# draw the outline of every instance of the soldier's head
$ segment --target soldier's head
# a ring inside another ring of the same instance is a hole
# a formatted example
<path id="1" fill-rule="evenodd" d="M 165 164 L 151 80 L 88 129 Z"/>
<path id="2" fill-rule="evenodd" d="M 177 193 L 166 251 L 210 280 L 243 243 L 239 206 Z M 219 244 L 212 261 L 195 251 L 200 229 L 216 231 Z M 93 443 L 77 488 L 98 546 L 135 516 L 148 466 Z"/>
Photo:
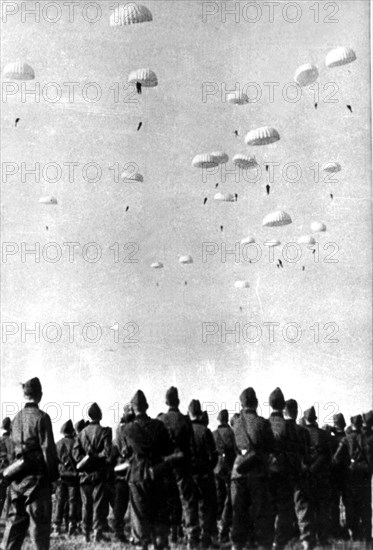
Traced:
<path id="1" fill-rule="evenodd" d="M 333 425 L 334 431 L 339 432 L 343 432 L 346 426 L 346 424 L 344 416 L 342 413 L 338 413 L 334 415 L 333 416 Z"/>
<path id="2" fill-rule="evenodd" d="M 241 405 L 243 409 L 247 409 L 256 410 L 257 406 L 258 406 L 258 402 L 255 391 L 252 387 L 249 387 L 244 390 L 239 397 Z"/>
<path id="3" fill-rule="evenodd" d="M 38 403 L 41 401 L 43 393 L 42 392 L 42 387 L 39 378 L 36 377 L 29 380 L 22 384 L 22 386 L 24 397 L 27 402 L 31 402 Z"/>
<path id="4" fill-rule="evenodd" d="M 317 417 L 316 412 L 314 406 L 312 406 L 304 412 L 304 414 L 303 418 L 306 426 L 308 425 L 312 425 L 316 423 Z"/>
<path id="5" fill-rule="evenodd" d="M 133 397 L 131 401 L 131 404 L 133 408 L 135 415 L 141 414 L 145 413 L 148 408 L 148 404 L 145 395 L 142 391 L 143 390 L 138 390 Z"/>
<path id="6" fill-rule="evenodd" d="M 77 422 L 76 422 L 75 426 L 75 430 L 78 435 L 86 426 L 86 423 L 84 419 L 82 419 Z"/>
<path id="7" fill-rule="evenodd" d="M 351 430 L 355 432 L 360 432 L 362 427 L 363 423 L 362 415 L 360 413 L 359 415 L 353 416 L 350 418 L 351 424 Z"/>
<path id="8" fill-rule="evenodd" d="M 99 406 L 95 401 L 89 408 L 88 411 L 88 415 L 90 419 L 94 422 L 100 422 L 102 418 L 102 412 Z"/>
<path id="9" fill-rule="evenodd" d="M 217 418 L 219 423 L 222 425 L 227 425 L 229 421 L 229 414 L 227 409 L 222 409 L 219 413 Z"/>
<path id="10" fill-rule="evenodd" d="M 231 416 L 230 424 L 232 428 L 233 428 L 236 421 L 240 416 L 240 414 L 238 413 L 234 413 L 232 417 Z"/>
<path id="11" fill-rule="evenodd" d="M 373 410 L 363 414 L 362 416 L 363 422 L 363 427 L 365 431 L 369 432 L 372 430 L 373 426 Z"/>
<path id="12" fill-rule="evenodd" d="M 180 402 L 178 394 L 178 390 L 176 387 L 172 386 L 167 390 L 166 395 L 166 404 L 170 407 L 178 407 Z"/>
<path id="13" fill-rule="evenodd" d="M 290 399 L 285 402 L 285 412 L 287 417 L 291 419 L 296 420 L 298 415 L 298 404 L 296 400 L 294 399 Z"/>
<path id="14" fill-rule="evenodd" d="M 120 421 L 121 424 L 127 424 L 131 422 L 135 419 L 135 414 L 131 404 L 129 403 L 123 407 L 123 413 L 122 417 Z"/>
<path id="15" fill-rule="evenodd" d="M 5 417 L 2 421 L 2 430 L 7 433 L 11 431 L 11 419 L 9 417 Z"/>
<path id="16" fill-rule="evenodd" d="M 62 434 L 68 436 L 73 436 L 75 432 L 73 424 L 70 418 L 69 420 L 65 422 L 62 426 L 60 431 L 61 433 Z"/>
<path id="17" fill-rule="evenodd" d="M 285 401 L 284 396 L 282 391 L 278 386 L 277 388 L 271 392 L 271 393 L 269 397 L 269 403 L 271 407 L 274 411 L 282 411 L 285 407 Z"/>
<path id="18" fill-rule="evenodd" d="M 202 415 L 202 411 L 200 401 L 195 399 L 193 399 L 190 403 L 188 409 L 188 413 L 191 420 L 195 420 L 199 419 Z"/>
<path id="19" fill-rule="evenodd" d="M 209 424 L 209 416 L 207 411 L 205 410 L 206 411 L 202 411 L 201 419 L 201 423 L 207 427 Z"/>

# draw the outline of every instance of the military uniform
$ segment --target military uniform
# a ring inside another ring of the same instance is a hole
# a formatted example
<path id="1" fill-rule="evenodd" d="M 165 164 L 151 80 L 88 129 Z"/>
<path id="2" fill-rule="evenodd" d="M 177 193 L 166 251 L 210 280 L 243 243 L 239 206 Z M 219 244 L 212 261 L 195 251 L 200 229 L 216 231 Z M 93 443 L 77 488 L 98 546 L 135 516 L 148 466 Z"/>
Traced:
<path id="1" fill-rule="evenodd" d="M 320 544 L 326 544 L 329 539 L 331 527 L 331 515 L 330 510 L 331 492 L 330 477 L 331 459 L 330 436 L 326 431 L 322 430 L 317 426 L 316 419 L 317 419 L 314 406 L 304 412 L 306 425 L 310 438 L 310 499 L 311 509 L 315 531 Z"/>
<path id="2" fill-rule="evenodd" d="M 96 541 L 106 540 L 103 534 L 103 530 L 106 522 L 107 500 L 107 495 L 105 489 L 105 483 L 107 476 L 108 466 L 108 462 L 110 455 L 112 438 L 111 429 L 100 426 L 100 421 L 102 416 L 100 408 L 95 402 L 88 410 L 88 414 L 92 420 L 79 434 L 73 446 L 73 458 L 77 464 L 88 454 L 91 458 L 85 471 L 79 472 L 82 506 L 82 517 L 83 531 L 88 542 L 93 527 Z"/>
<path id="3" fill-rule="evenodd" d="M 12 455 L 12 446 L 10 434 L 11 424 L 11 419 L 7 417 L 2 420 L 2 429 L 4 430 L 0 438 L 0 518 L 7 498 L 8 492 L 8 486 L 6 482 L 2 477 L 2 473 L 9 464 L 9 459 Z"/>
<path id="4" fill-rule="evenodd" d="M 218 420 L 223 421 L 213 433 L 216 447 L 218 454 L 218 462 L 214 470 L 218 504 L 217 509 L 218 518 L 221 522 L 220 536 L 222 541 L 228 540 L 232 519 L 231 486 L 231 474 L 236 455 L 236 450 L 234 434 L 232 429 L 228 423 L 228 411 L 222 410 L 218 416 Z"/>
<path id="5" fill-rule="evenodd" d="M 371 541 L 371 479 L 372 473 L 367 454 L 367 442 L 365 434 L 362 431 L 362 419 L 361 414 L 351 418 L 352 430 L 346 437 L 348 446 L 349 454 L 351 460 L 349 468 L 348 483 L 347 508 L 346 513 L 347 525 L 351 533 L 353 540 L 366 541 Z"/>
<path id="6" fill-rule="evenodd" d="M 73 448 L 75 441 L 74 427 L 70 419 L 62 427 L 61 432 L 65 436 L 58 441 L 56 445 L 59 464 L 59 470 L 60 478 L 56 492 L 56 505 L 54 521 L 57 533 L 59 534 L 63 519 L 66 505 L 68 509 L 69 532 L 70 536 L 76 533 L 77 525 L 79 518 L 80 492 L 79 485 L 79 478 L 75 462 L 72 455 Z"/>
<path id="7" fill-rule="evenodd" d="M 231 538 L 235 550 L 242 550 L 249 537 L 254 538 L 261 550 L 266 550 L 271 548 L 273 537 L 273 530 L 271 505 L 268 482 L 268 454 L 274 452 L 275 441 L 269 422 L 256 414 L 257 403 L 255 392 L 252 388 L 248 388 L 241 394 L 240 399 L 243 409 L 240 414 L 235 420 L 233 427 L 237 447 L 239 454 L 235 461 L 232 473 L 231 491 L 233 516 L 232 521 Z M 245 473 L 240 473 L 239 468 L 249 455 L 254 455 L 249 467 Z M 250 533 L 250 526 L 252 526 L 253 533 Z"/>
<path id="8" fill-rule="evenodd" d="M 116 540 L 122 542 L 126 542 L 126 538 L 124 535 L 125 515 L 128 507 L 129 499 L 129 488 L 127 480 L 127 471 L 115 473 L 114 468 L 118 465 L 123 462 L 117 443 L 113 441 L 110 458 L 110 468 L 108 481 L 109 487 L 109 501 L 113 511 L 113 526 Z"/>
<path id="9" fill-rule="evenodd" d="M 144 549 L 153 540 L 156 549 L 162 549 L 167 546 L 168 522 L 164 480 L 161 474 L 153 479 L 152 468 L 162 462 L 162 458 L 172 453 L 172 444 L 164 424 L 158 420 L 152 419 L 145 413 L 148 407 L 144 393 L 140 389 L 135 395 L 131 402 L 138 411 L 134 421 L 121 426 L 117 434 L 117 442 L 119 450 L 122 456 L 130 459 L 131 463 L 129 477 L 131 516 L 131 524 L 134 537 Z"/>
<path id="10" fill-rule="evenodd" d="M 346 425 L 343 414 L 339 413 L 333 416 L 334 430 L 330 441 L 331 445 L 332 458 L 331 469 L 331 533 L 334 539 L 343 539 L 347 540 L 349 537 L 346 526 L 341 525 L 340 502 L 342 500 L 344 507 L 347 508 L 348 471 L 350 460 L 346 435 L 344 429 Z"/>
<path id="11" fill-rule="evenodd" d="M 196 489 L 192 474 L 191 464 L 193 459 L 194 450 L 193 429 L 189 418 L 183 415 L 178 409 L 179 401 L 177 388 L 171 387 L 166 394 L 166 402 L 169 406 L 168 412 L 160 415 L 159 419 L 166 427 L 173 445 L 173 452 L 180 452 L 184 455 L 173 467 L 171 479 L 172 487 L 169 495 L 171 512 L 171 526 L 177 529 L 179 506 L 180 501 L 182 506 L 185 526 L 187 532 L 188 540 L 192 545 L 197 542 L 199 525 L 198 518 L 198 505 Z M 174 541 L 175 543 L 178 535 L 174 533 Z"/>
<path id="12" fill-rule="evenodd" d="M 215 443 L 212 433 L 202 421 L 201 423 L 202 412 L 199 400 L 192 400 L 189 406 L 189 412 L 192 422 L 194 449 L 192 467 L 193 478 L 197 491 L 199 518 L 199 537 L 202 548 L 207 548 L 218 535 L 217 524 L 217 499 L 214 475 L 213 471 L 217 463 L 218 459 Z"/>
<path id="13" fill-rule="evenodd" d="M 12 427 L 13 458 L 24 456 L 26 467 L 10 485 L 10 505 L 3 545 L 6 550 L 20 550 L 28 529 L 35 549 L 42 550 L 49 550 L 52 506 L 51 501 L 51 485 L 58 477 L 57 457 L 51 422 L 49 415 L 40 410 L 37 403 L 41 400 L 42 393 L 40 381 L 37 377 L 23 384 L 23 390 L 26 397 L 40 396 L 33 402 L 27 402 L 24 408 L 13 418 Z"/>
<path id="14" fill-rule="evenodd" d="M 274 409 L 269 418 L 270 425 L 275 439 L 275 447 L 274 452 L 270 454 L 269 469 L 269 484 L 272 501 L 272 507 L 274 527 L 274 540 L 275 548 L 279 550 L 283 549 L 292 536 L 292 523 L 294 507 L 293 497 L 294 487 L 296 477 L 299 473 L 300 459 L 298 463 L 297 446 L 298 446 L 295 426 L 285 421 L 282 411 L 285 407 L 285 402 L 283 394 L 280 388 L 276 388 L 271 394 L 269 398 L 270 406 Z"/>

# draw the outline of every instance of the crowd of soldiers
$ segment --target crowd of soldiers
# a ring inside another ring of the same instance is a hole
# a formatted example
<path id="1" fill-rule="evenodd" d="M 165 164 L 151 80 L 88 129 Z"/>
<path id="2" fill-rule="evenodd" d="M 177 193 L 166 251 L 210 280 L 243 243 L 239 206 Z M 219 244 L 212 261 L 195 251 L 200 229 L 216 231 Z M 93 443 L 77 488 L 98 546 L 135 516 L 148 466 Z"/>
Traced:
<path id="1" fill-rule="evenodd" d="M 81 533 L 87 542 L 114 540 L 146 550 L 151 543 L 155 550 L 166 550 L 170 543 L 187 544 L 188 550 L 230 547 L 234 550 L 249 548 L 283 550 L 288 543 L 299 540 L 304 550 L 327 545 L 333 540 L 354 540 L 370 544 L 372 531 L 371 482 L 373 467 L 373 411 L 352 417 L 348 429 L 342 413 L 333 416 L 333 426 L 319 427 L 314 406 L 307 409 L 297 424 L 298 406 L 294 399 L 286 400 L 278 387 L 268 397 L 272 411 L 268 420 L 257 414 L 258 401 L 254 388 L 248 387 L 240 394 L 241 412 L 229 417 L 227 409 L 219 411 L 219 427 L 212 433 L 208 427 L 208 416 L 197 399 L 191 401 L 186 415 L 179 411 L 178 388 L 172 387 L 165 393 L 168 411 L 153 419 L 147 415 L 148 402 L 140 389 L 125 408 L 113 441 L 112 429 L 101 425 L 102 413 L 96 402 L 88 410 L 89 422 L 82 420 L 74 425 L 70 419 L 62 425 L 62 438 L 55 445 L 50 417 L 38 407 L 42 397 L 42 386 L 37 377 L 22 384 L 25 406 L 12 420 L 4 418 L 0 447 L 0 514 L 5 502 L 7 520 L 3 543 L 5 550 L 20 549 L 28 531 L 35 549 L 49 550 L 52 521 L 55 536 L 74 537 Z M 52 492 L 56 493 L 56 504 L 52 515 Z M 341 501 L 345 510 L 345 518 L 341 517 Z M 127 526 L 127 507 L 130 520 Z"/>

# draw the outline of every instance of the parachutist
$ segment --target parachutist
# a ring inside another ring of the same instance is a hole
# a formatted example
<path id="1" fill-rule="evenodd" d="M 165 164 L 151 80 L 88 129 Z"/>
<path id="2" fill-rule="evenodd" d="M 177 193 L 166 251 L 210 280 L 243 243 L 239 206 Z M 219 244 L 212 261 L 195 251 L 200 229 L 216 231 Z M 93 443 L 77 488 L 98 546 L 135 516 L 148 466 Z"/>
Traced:
<path id="1" fill-rule="evenodd" d="M 219 184 L 220 183 L 216 183 L 215 188 L 217 188 Z"/>
<path id="2" fill-rule="evenodd" d="M 203 204 L 205 205 L 207 201 L 207 197 L 204 198 L 204 203 Z"/>
<path id="3" fill-rule="evenodd" d="M 283 268 L 283 265 L 281 259 L 278 260 L 278 261 L 281 268 Z"/>
<path id="4" fill-rule="evenodd" d="M 224 228 L 223 227 L 221 224 L 220 228 L 221 232 L 222 232 Z"/>
<path id="5" fill-rule="evenodd" d="M 353 112 L 352 109 L 351 105 L 346 105 L 347 109 L 352 113 Z"/>
<path id="6" fill-rule="evenodd" d="M 235 201 L 239 200 L 238 199 L 238 195 L 239 194 L 235 193 Z"/>
<path id="7" fill-rule="evenodd" d="M 317 111 L 318 103 L 315 103 L 314 106 L 314 107 Z"/>
<path id="8" fill-rule="evenodd" d="M 138 132 L 140 130 L 142 126 L 142 122 L 139 122 L 137 129 Z"/>
<path id="9" fill-rule="evenodd" d="M 302 271 L 305 271 L 305 266 L 302 266 Z"/>
<path id="10" fill-rule="evenodd" d="M 313 248 L 312 254 L 315 254 L 316 250 L 314 249 Z"/>
<path id="11" fill-rule="evenodd" d="M 141 94 L 142 92 L 142 86 L 140 82 L 136 82 L 136 90 L 138 94 Z"/>
<path id="12" fill-rule="evenodd" d="M 266 186 L 266 190 L 268 196 L 270 193 L 270 185 L 268 184 Z"/>
<path id="13" fill-rule="evenodd" d="M 17 127 L 17 125 L 20 120 L 20 118 L 16 118 L 15 121 L 15 127 Z"/>
<path id="14" fill-rule="evenodd" d="M 127 206 L 125 211 L 127 212 L 129 210 L 129 206 Z"/>
<path id="15" fill-rule="evenodd" d="M 47 232 L 49 228 L 48 227 L 47 225 L 46 228 Z"/>
<path id="16" fill-rule="evenodd" d="M 334 197 L 332 193 L 331 192 L 330 197 L 333 201 L 333 199 Z"/>
<path id="17" fill-rule="evenodd" d="M 269 169 L 269 165 L 266 164 L 265 167 L 266 167 L 266 171 L 267 173 Z"/>
<path id="18" fill-rule="evenodd" d="M 185 281 L 184 285 L 186 286 L 187 285 L 187 281 Z"/>
<path id="19" fill-rule="evenodd" d="M 238 136 L 239 135 L 237 130 L 235 130 L 234 133 L 236 136 L 237 138 Z"/>

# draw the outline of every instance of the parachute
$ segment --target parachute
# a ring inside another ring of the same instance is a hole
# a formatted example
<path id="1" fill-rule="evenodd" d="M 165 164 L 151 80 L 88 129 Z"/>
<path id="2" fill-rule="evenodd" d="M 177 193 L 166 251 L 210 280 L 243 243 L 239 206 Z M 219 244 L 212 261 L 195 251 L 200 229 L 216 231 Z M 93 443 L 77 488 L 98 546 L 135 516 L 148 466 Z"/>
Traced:
<path id="1" fill-rule="evenodd" d="M 341 166 L 339 163 L 335 162 L 331 162 L 329 163 L 328 163 L 323 166 L 323 170 L 329 173 L 336 173 L 340 171 L 341 171 Z"/>
<path id="2" fill-rule="evenodd" d="M 264 242 L 264 246 L 271 247 L 275 247 L 281 245 L 281 242 L 277 240 L 269 240 Z"/>
<path id="3" fill-rule="evenodd" d="M 235 165 L 238 166 L 243 169 L 254 168 L 258 165 L 255 156 L 250 156 L 242 154 L 238 154 L 234 156 L 232 160 Z"/>
<path id="4" fill-rule="evenodd" d="M 311 225 L 311 231 L 314 232 L 325 232 L 326 230 L 326 226 L 324 223 L 320 222 L 312 222 Z"/>
<path id="5" fill-rule="evenodd" d="M 31 80 L 35 78 L 34 69 L 28 64 L 24 62 L 18 61 L 17 62 L 9 63 L 5 66 L 4 71 L 4 78 L 12 80 Z"/>
<path id="6" fill-rule="evenodd" d="M 291 219 L 290 215 L 285 212 L 280 210 L 269 214 L 263 219 L 262 225 L 267 227 L 271 227 L 287 225 L 292 223 L 292 219 Z"/>
<path id="7" fill-rule="evenodd" d="M 121 175 L 121 179 L 124 181 L 132 181 L 143 182 L 143 175 L 138 172 L 124 171 Z"/>
<path id="8" fill-rule="evenodd" d="M 193 167 L 200 168 L 207 168 L 214 167 L 218 166 L 218 163 L 215 157 L 211 154 L 201 154 L 197 155 L 193 158 L 192 163 Z"/>
<path id="9" fill-rule="evenodd" d="M 311 236 L 306 235 L 304 236 L 299 237 L 298 242 L 298 244 L 313 245 L 317 244 L 316 243 L 315 238 Z"/>
<path id="10" fill-rule="evenodd" d="M 219 151 L 215 152 L 212 152 L 211 155 L 214 158 L 216 163 L 219 164 L 227 163 L 229 159 L 229 157 L 226 153 Z"/>
<path id="11" fill-rule="evenodd" d="M 155 269 L 159 269 L 164 267 L 163 263 L 161 262 L 153 262 L 150 267 Z"/>
<path id="12" fill-rule="evenodd" d="M 262 127 L 249 131 L 245 138 L 246 145 L 252 146 L 265 145 L 273 143 L 280 140 L 280 136 L 278 132 L 275 128 L 269 127 Z"/>
<path id="13" fill-rule="evenodd" d="M 250 288 L 250 285 L 248 281 L 236 281 L 234 285 L 236 287 L 234 288 L 242 289 L 246 288 Z"/>
<path id="14" fill-rule="evenodd" d="M 328 52 L 325 59 L 325 63 L 328 68 L 336 67 L 348 64 L 356 60 L 356 55 L 353 49 L 349 47 L 339 47 Z"/>
<path id="15" fill-rule="evenodd" d="M 126 4 L 118 6 L 114 11 L 110 17 L 110 26 L 125 26 L 145 22 L 153 21 L 152 14 L 148 8 L 143 5 L 139 4 L 131 3 Z"/>
<path id="16" fill-rule="evenodd" d="M 193 259 L 191 255 L 184 255 L 179 257 L 179 262 L 183 264 L 191 264 L 193 263 Z"/>
<path id="17" fill-rule="evenodd" d="M 318 70 L 316 66 L 308 63 L 303 65 L 299 67 L 295 73 L 294 78 L 295 82 L 297 82 L 299 86 L 303 87 L 311 84 L 316 81 L 319 75 Z"/>
<path id="18" fill-rule="evenodd" d="M 254 237 L 248 236 L 241 240 L 241 244 L 244 245 L 248 244 L 252 244 L 256 242 Z"/>
<path id="19" fill-rule="evenodd" d="M 227 96 L 227 99 L 228 103 L 236 105 L 243 105 L 249 103 L 249 99 L 247 95 L 243 92 L 239 92 L 237 93 L 232 93 Z"/>
<path id="20" fill-rule="evenodd" d="M 158 80 L 156 74 L 149 68 L 142 68 L 131 72 L 128 78 L 128 83 L 139 83 L 145 87 L 156 87 L 158 84 Z"/>
<path id="21" fill-rule="evenodd" d="M 228 202 L 234 202 L 235 200 L 234 196 L 230 193 L 224 194 L 222 193 L 218 193 L 214 196 L 214 200 Z"/>
<path id="22" fill-rule="evenodd" d="M 41 204 L 52 205 L 57 205 L 58 203 L 57 199 L 55 197 L 51 196 L 45 196 L 47 197 L 42 197 L 39 199 L 39 203 Z"/>

